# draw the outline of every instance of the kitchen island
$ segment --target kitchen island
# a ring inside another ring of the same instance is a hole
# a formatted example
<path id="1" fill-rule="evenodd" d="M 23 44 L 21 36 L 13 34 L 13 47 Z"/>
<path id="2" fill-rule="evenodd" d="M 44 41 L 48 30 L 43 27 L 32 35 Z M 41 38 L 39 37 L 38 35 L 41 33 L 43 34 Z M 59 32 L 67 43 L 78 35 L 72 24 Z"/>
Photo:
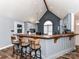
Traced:
<path id="1" fill-rule="evenodd" d="M 74 50 L 75 45 L 74 36 L 79 34 L 64 34 L 50 35 L 33 35 L 21 34 L 17 34 L 17 36 L 21 37 L 25 37 L 37 39 L 40 39 L 40 42 L 42 54 L 42 58 L 45 59 L 55 59 L 60 56 L 73 50 Z"/>
<path id="2" fill-rule="evenodd" d="M 21 34 L 15 34 L 20 37 L 25 37 L 37 39 L 42 39 L 46 40 L 50 39 L 54 39 L 54 43 L 56 43 L 59 38 L 68 37 L 69 37 L 69 40 L 72 40 L 70 39 L 76 35 L 79 35 L 79 34 L 69 33 L 71 34 L 62 34 L 50 35 L 33 35 Z"/>

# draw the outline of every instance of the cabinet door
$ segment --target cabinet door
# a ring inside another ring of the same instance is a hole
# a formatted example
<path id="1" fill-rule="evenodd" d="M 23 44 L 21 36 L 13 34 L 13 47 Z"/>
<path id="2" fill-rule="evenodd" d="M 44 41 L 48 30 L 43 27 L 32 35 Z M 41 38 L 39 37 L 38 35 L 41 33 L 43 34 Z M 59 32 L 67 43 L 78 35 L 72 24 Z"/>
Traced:
<path id="1" fill-rule="evenodd" d="M 24 33 L 24 23 L 22 22 L 15 22 L 14 25 L 14 34 L 20 33 Z"/>

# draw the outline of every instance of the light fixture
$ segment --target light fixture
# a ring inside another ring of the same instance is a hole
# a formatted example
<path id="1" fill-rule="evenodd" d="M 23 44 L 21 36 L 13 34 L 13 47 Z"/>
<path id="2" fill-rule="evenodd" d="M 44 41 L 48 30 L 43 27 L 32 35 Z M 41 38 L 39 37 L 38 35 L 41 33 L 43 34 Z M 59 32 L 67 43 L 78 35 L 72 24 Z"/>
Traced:
<path id="1" fill-rule="evenodd" d="M 79 25 L 79 23 L 75 24 L 78 25 Z"/>
<path id="2" fill-rule="evenodd" d="M 40 23 L 39 20 L 36 20 L 35 24 L 36 23 Z"/>

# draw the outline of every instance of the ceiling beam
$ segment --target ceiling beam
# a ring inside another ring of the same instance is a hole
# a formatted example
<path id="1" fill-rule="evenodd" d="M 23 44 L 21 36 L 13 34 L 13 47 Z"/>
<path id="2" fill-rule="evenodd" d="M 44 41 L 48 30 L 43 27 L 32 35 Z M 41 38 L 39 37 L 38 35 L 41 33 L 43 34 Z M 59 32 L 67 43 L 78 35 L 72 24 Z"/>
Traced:
<path id="1" fill-rule="evenodd" d="M 44 0 L 45 5 L 47 9 L 48 10 L 49 10 L 47 5 L 46 0 Z"/>

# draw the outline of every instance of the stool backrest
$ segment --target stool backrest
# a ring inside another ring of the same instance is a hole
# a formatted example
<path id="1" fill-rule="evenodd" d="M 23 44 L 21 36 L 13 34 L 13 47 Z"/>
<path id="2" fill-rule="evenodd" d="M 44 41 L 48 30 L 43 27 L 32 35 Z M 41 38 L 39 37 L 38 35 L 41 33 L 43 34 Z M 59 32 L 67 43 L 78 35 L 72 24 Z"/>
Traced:
<path id="1" fill-rule="evenodd" d="M 29 40 L 31 47 L 35 47 L 34 48 L 38 45 L 40 45 L 40 39 L 38 39 L 30 38 Z"/>
<path id="2" fill-rule="evenodd" d="M 40 39 L 35 39 L 35 44 L 39 44 L 40 43 Z"/>
<path id="3" fill-rule="evenodd" d="M 11 41 L 13 45 L 17 40 L 18 42 L 18 40 L 16 35 L 12 35 L 11 37 Z"/>
<path id="4" fill-rule="evenodd" d="M 26 43 L 30 43 L 28 41 L 28 38 L 26 37 L 20 37 L 19 40 L 20 44 Z"/>

